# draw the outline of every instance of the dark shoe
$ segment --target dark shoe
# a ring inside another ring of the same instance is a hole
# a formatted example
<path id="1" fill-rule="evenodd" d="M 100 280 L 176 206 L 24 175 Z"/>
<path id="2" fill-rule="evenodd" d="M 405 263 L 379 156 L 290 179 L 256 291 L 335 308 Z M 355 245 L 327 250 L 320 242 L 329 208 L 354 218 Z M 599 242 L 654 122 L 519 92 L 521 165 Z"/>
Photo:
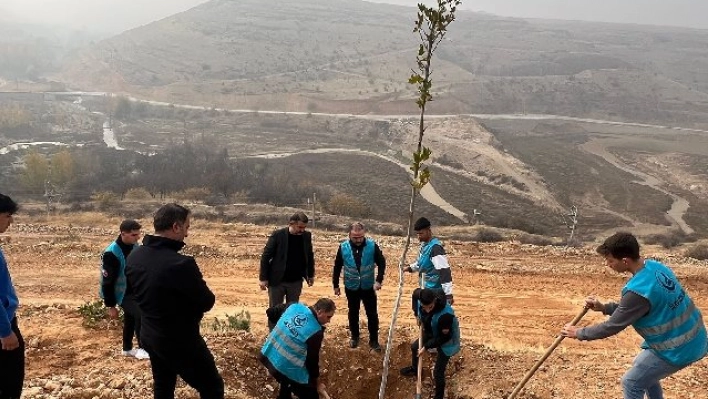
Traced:
<path id="1" fill-rule="evenodd" d="M 405 367 L 400 370 L 400 374 L 403 376 L 409 377 L 413 377 L 417 376 L 417 367 L 412 366 L 409 366 Z"/>
<path id="2" fill-rule="evenodd" d="M 357 348 L 359 343 L 359 339 L 357 338 L 352 338 L 349 343 L 350 348 Z"/>
<path id="3" fill-rule="evenodd" d="M 382 350 L 382 348 L 378 341 L 372 341 L 374 342 L 369 342 L 370 349 L 376 352 L 381 352 Z"/>

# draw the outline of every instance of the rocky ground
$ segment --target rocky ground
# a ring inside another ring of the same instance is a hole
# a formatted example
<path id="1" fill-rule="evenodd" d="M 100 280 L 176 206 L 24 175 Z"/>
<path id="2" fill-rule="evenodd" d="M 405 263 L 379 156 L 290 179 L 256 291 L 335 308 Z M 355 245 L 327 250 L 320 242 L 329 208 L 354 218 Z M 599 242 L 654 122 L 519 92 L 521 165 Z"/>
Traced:
<path id="1" fill-rule="evenodd" d="M 102 322 L 95 328 L 84 327 L 77 307 L 97 298 L 99 253 L 113 238 L 120 220 L 98 214 L 75 214 L 71 216 L 20 217 L 1 240 L 22 305 L 18 317 L 27 342 L 27 374 L 23 398 L 151 398 L 150 362 L 120 356 L 120 328 L 116 323 Z M 581 310 L 584 297 L 592 293 L 604 299 L 615 299 L 626 278 L 609 272 L 591 248 L 569 249 L 529 246 L 511 242 L 494 245 L 450 240 L 447 244 L 455 283 L 455 309 L 461 320 L 464 350 L 449 365 L 448 397 L 460 399 L 505 398 L 552 342 L 560 328 Z M 227 398 L 252 399 L 275 398 L 277 386 L 255 359 L 266 333 L 265 322 L 266 295 L 257 288 L 258 256 L 272 227 L 234 224 L 217 224 L 195 219 L 185 252 L 195 256 L 218 301 L 214 309 L 205 316 L 203 330 L 226 382 Z M 571 398 L 603 399 L 620 396 L 619 379 L 630 365 L 641 340 L 633 331 L 626 331 L 610 339 L 593 342 L 564 341 L 530 381 L 520 398 L 530 399 Z M 322 360 L 323 378 L 333 399 L 376 398 L 379 391 L 383 356 L 364 347 L 349 350 L 345 297 L 335 298 L 339 310 L 326 334 Z M 386 398 L 409 399 L 415 394 L 415 381 L 399 376 L 398 369 L 410 362 L 407 342 L 417 335 L 407 299 L 403 300 L 394 333 Z M 345 234 L 314 230 L 317 277 L 314 287 L 304 289 L 303 301 L 310 303 L 322 296 L 331 296 L 331 270 L 337 243 Z M 708 312 L 708 265 L 649 247 L 644 251 L 671 264 L 699 306 Z M 389 326 L 397 292 L 397 259 L 402 254 L 402 237 L 377 237 L 390 265 L 379 301 L 383 341 Z M 666 399 L 708 397 L 708 364 L 704 361 L 669 378 L 664 384 Z M 215 316 L 221 320 L 244 309 L 251 314 L 251 331 L 215 331 L 212 327 Z M 408 298 L 415 285 L 414 276 L 405 276 L 404 298 Z M 178 398 L 197 398 L 196 392 L 180 384 Z M 430 371 L 425 372 L 424 398 L 432 393 Z M 580 324 L 601 321 L 603 316 L 590 313 Z M 424 360 L 426 367 L 431 365 L 432 358 Z"/>

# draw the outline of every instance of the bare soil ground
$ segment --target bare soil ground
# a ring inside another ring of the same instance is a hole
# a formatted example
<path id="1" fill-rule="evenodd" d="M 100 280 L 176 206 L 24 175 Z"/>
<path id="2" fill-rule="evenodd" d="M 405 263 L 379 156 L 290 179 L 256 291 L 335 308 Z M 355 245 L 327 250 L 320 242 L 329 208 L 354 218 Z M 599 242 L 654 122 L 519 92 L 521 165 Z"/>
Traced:
<path id="1" fill-rule="evenodd" d="M 20 217 L 1 240 L 22 305 L 19 311 L 19 321 L 28 344 L 25 398 L 148 398 L 152 396 L 149 362 L 119 356 L 120 330 L 117 325 L 103 324 L 97 329 L 85 328 L 76 309 L 80 304 L 97 299 L 99 253 L 114 237 L 119 220 L 98 213 L 44 218 Z M 464 349 L 449 365 L 448 398 L 505 398 L 554 339 L 560 328 L 580 311 L 585 295 L 595 294 L 605 299 L 615 299 L 626 279 L 607 270 L 591 248 L 565 250 L 521 245 L 514 242 L 496 244 L 450 241 L 446 243 L 453 269 L 457 313 L 461 321 Z M 277 386 L 255 359 L 266 333 L 265 320 L 266 295 L 257 287 L 257 272 L 260 253 L 271 228 L 248 225 L 212 223 L 195 219 L 185 252 L 194 255 L 217 298 L 216 308 L 206 315 L 203 330 L 225 379 L 228 398 L 275 398 Z M 594 342 L 564 341 L 533 378 L 519 398 L 576 398 L 599 399 L 620 397 L 619 377 L 629 368 L 641 339 L 631 330 L 612 338 Z M 332 399 L 377 398 L 381 378 L 382 355 L 370 352 L 364 347 L 349 350 L 345 298 L 334 298 L 339 308 L 326 334 L 321 368 Z M 413 398 L 415 381 L 399 376 L 398 369 L 409 364 L 408 342 L 416 335 L 408 299 L 415 283 L 413 276 L 405 276 L 404 295 L 393 341 L 391 367 L 386 397 L 393 399 Z M 673 267 L 700 308 L 708 312 L 708 264 L 690 260 L 650 247 L 644 253 L 661 258 Z M 314 287 L 304 289 L 303 301 L 311 303 L 321 296 L 331 296 L 331 269 L 337 244 L 345 235 L 314 230 L 317 276 Z M 708 398 L 708 363 L 703 361 L 666 380 L 664 384 L 666 399 Z M 398 276 L 396 265 L 403 248 L 402 237 L 376 237 L 391 264 L 379 300 L 383 340 L 390 324 Z M 212 333 L 209 325 L 213 318 L 236 313 L 245 308 L 252 314 L 251 332 Z M 178 398 L 197 398 L 196 392 L 182 385 L 178 389 Z M 604 317 L 590 313 L 581 323 L 599 322 Z M 430 373 L 426 371 L 425 398 L 432 393 Z M 433 359 L 425 359 L 426 368 Z"/>

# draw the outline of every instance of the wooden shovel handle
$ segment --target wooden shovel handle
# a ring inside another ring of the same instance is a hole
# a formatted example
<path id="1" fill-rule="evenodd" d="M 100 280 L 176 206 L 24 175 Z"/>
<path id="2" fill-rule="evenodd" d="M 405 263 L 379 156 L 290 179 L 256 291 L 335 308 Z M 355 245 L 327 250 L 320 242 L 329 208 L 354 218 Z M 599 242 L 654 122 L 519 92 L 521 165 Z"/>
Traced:
<path id="1" fill-rule="evenodd" d="M 507 399 L 514 399 L 527 383 L 538 369 L 557 347 L 561 343 L 565 336 L 559 335 L 552 344 L 547 350 L 544 354 L 525 375 L 521 382 L 519 382 Z M 588 311 L 588 308 L 583 307 L 582 311 L 571 321 L 570 325 L 576 325 L 585 315 Z"/>

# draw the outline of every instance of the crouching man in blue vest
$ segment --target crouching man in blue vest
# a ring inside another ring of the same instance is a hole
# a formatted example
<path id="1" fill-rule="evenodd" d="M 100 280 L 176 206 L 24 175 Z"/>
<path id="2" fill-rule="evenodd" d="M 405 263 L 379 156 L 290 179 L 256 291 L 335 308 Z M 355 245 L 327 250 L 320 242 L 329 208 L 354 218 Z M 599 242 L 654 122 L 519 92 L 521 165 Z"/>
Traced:
<path id="1" fill-rule="evenodd" d="M 632 367 L 622 378 L 624 399 L 658 399 L 664 398 L 660 381 L 704 357 L 708 350 L 708 339 L 701 313 L 679 282 L 672 270 L 660 262 L 640 257 L 639 244 L 631 233 L 616 233 L 598 247 L 597 252 L 605 258 L 607 266 L 619 273 L 630 272 L 632 276 L 623 288 L 620 303 L 603 303 L 593 297 L 586 298 L 586 307 L 611 316 L 608 320 L 599 324 L 583 328 L 567 325 L 560 331 L 563 336 L 584 340 L 595 340 L 615 335 L 631 324 L 644 339 L 642 350 L 635 359 Z"/>
<path id="2" fill-rule="evenodd" d="M 108 310 L 109 318 L 116 319 L 119 314 L 116 305 L 121 306 L 124 311 L 124 316 L 122 352 L 123 356 L 131 356 L 141 359 L 149 359 L 148 353 L 140 347 L 141 313 L 133 293 L 127 283 L 125 271 L 127 257 L 138 244 L 142 227 L 136 220 L 124 220 L 119 226 L 120 234 L 117 239 L 107 246 L 102 255 L 101 262 L 100 289 L 100 296 Z M 133 336 L 137 339 L 138 347 L 133 349 Z"/>
<path id="3" fill-rule="evenodd" d="M 325 392 L 324 384 L 318 381 L 319 377 L 319 357 L 325 330 L 324 326 L 329 323 L 335 312 L 336 308 L 335 304 L 331 299 L 321 298 L 311 307 L 298 303 L 276 305 L 266 311 L 270 320 L 278 319 L 275 326 L 268 336 L 260 354 L 259 359 L 273 376 L 280 384 L 278 399 L 291 399 L 293 394 L 300 399 L 319 399 L 321 392 Z"/>
<path id="4" fill-rule="evenodd" d="M 345 293 L 348 304 L 348 319 L 351 338 L 349 347 L 354 348 L 358 347 L 360 337 L 359 320 L 360 306 L 363 301 L 368 324 L 369 338 L 369 348 L 380 353 L 381 349 L 378 338 L 379 322 L 376 291 L 381 289 L 385 271 L 386 261 L 378 245 L 371 239 L 366 237 L 366 231 L 363 223 L 357 222 L 349 226 L 349 239 L 340 244 L 335 260 L 332 279 L 334 294 L 338 296 L 342 293 L 339 287 L 340 274 L 344 269 L 344 277 Z"/>
<path id="5" fill-rule="evenodd" d="M 420 349 L 418 338 L 411 343 L 412 359 L 412 365 L 405 367 L 400 371 L 402 375 L 412 377 L 417 375 L 418 359 L 426 350 L 436 349 L 437 357 L 434 368 L 435 390 L 434 399 L 443 399 L 445 391 L 445 371 L 451 357 L 460 351 L 460 335 L 459 322 L 452 308 L 445 298 L 433 289 L 423 289 L 416 292 L 418 304 L 416 315 L 423 328 L 423 347 Z"/>

